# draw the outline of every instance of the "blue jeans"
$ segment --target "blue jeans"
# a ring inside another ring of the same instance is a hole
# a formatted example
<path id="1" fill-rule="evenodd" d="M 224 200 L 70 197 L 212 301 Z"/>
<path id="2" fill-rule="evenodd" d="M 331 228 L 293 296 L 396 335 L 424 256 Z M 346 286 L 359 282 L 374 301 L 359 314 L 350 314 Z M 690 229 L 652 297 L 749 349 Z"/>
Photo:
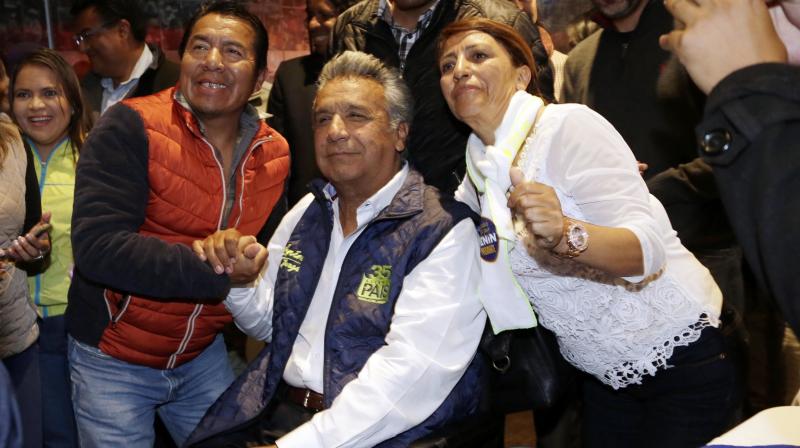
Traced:
<path id="1" fill-rule="evenodd" d="M 78 446 L 71 396 L 70 376 L 67 355 L 67 333 L 65 323 L 65 316 L 48 317 L 39 321 L 40 336 L 39 341 L 39 359 L 41 378 L 42 401 L 47 404 L 42 408 L 43 433 L 44 446 L 48 448 L 70 448 Z"/>
<path id="2" fill-rule="evenodd" d="M 98 349 L 69 338 L 69 357 L 72 385 L 72 396 L 78 430 L 80 446 L 86 448 L 117 446 L 151 448 L 154 442 L 154 420 L 156 411 L 178 446 L 182 445 L 208 408 L 234 380 L 222 336 L 218 335 L 214 342 L 195 359 L 174 369 L 163 370 L 127 363 L 104 353 Z"/>

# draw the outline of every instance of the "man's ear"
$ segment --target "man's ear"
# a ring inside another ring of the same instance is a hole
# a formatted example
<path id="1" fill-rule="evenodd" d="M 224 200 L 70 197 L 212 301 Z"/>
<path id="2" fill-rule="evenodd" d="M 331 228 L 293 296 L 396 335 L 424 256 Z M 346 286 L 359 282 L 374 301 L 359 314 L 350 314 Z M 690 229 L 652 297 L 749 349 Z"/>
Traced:
<path id="1" fill-rule="evenodd" d="M 267 68 L 265 68 L 259 72 L 256 77 L 255 83 L 252 94 L 254 94 L 260 90 L 266 78 L 267 72 Z"/>
<path id="2" fill-rule="evenodd" d="M 515 85 L 518 91 L 519 90 L 525 91 L 530 83 L 532 74 L 530 69 L 527 65 L 523 65 L 516 68 L 517 76 Z"/>
<path id="3" fill-rule="evenodd" d="M 120 19 L 117 25 L 117 29 L 119 34 L 121 38 L 126 39 L 131 35 L 131 27 L 130 22 L 126 19 Z"/>
<path id="4" fill-rule="evenodd" d="M 405 150 L 406 142 L 408 136 L 409 130 L 409 124 L 405 122 L 399 124 L 396 131 L 398 139 L 394 149 L 398 152 L 402 152 Z"/>

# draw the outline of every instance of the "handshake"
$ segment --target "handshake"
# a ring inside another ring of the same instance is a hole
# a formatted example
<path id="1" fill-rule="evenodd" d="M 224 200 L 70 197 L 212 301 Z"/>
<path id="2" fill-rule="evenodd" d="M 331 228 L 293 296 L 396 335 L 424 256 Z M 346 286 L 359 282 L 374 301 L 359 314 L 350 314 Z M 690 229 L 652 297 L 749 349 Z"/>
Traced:
<path id="1" fill-rule="evenodd" d="M 228 229 L 218 231 L 203 240 L 195 240 L 192 245 L 193 252 L 202 260 L 207 262 L 217 274 L 227 274 L 230 278 L 232 285 L 243 285 L 253 282 L 262 270 L 267 260 L 268 251 L 263 245 L 259 244 L 254 236 L 249 235 L 243 236 L 237 229 Z"/>

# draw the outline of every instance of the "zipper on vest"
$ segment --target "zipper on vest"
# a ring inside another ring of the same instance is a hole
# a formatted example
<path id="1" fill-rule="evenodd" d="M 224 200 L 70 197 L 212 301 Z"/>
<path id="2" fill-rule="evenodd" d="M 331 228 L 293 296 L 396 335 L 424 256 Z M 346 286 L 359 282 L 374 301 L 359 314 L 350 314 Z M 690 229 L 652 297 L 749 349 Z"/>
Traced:
<path id="1" fill-rule="evenodd" d="M 206 143 L 210 150 L 212 156 L 217 164 L 220 173 L 220 177 L 222 181 L 222 197 L 223 197 L 219 215 L 218 219 L 217 230 L 220 230 L 222 225 L 222 219 L 224 214 L 225 206 L 225 202 L 227 198 L 227 183 L 225 177 L 224 169 L 222 164 L 218 158 L 217 159 L 216 151 L 212 144 L 203 137 L 200 139 L 205 143 Z"/>
<path id="2" fill-rule="evenodd" d="M 196 304 L 193 311 L 188 319 L 186 331 L 177 349 L 169 358 L 165 369 L 171 369 L 175 367 L 177 360 L 177 356 L 181 355 L 185 350 L 193 334 L 195 322 L 203 308 L 203 304 Z M 200 139 L 208 146 L 212 156 L 217 164 L 219 170 L 222 183 L 222 201 L 218 219 L 217 230 L 221 229 L 222 220 L 224 213 L 225 203 L 227 196 L 227 183 L 225 178 L 224 169 L 219 159 L 217 158 L 216 151 L 213 146 L 208 140 L 201 136 Z"/>
<path id="3" fill-rule="evenodd" d="M 233 226 L 234 228 L 238 227 L 243 211 L 244 180 L 244 169 L 247 161 L 256 147 L 264 143 L 273 141 L 275 139 L 270 135 L 265 138 L 260 140 L 255 141 L 250 147 L 241 160 L 239 169 L 241 181 L 241 186 L 237 202 L 239 207 L 239 212 L 235 222 Z"/>
<path id="4" fill-rule="evenodd" d="M 193 334 L 195 322 L 203 308 L 203 304 L 196 304 L 194 309 L 188 320 L 186 332 L 177 349 L 169 358 L 166 368 L 170 369 L 174 368 L 177 361 L 177 357 L 184 352 Z M 223 167 L 221 161 L 217 158 L 216 151 L 212 144 L 203 137 L 200 139 L 208 146 L 220 172 L 220 177 L 222 181 L 223 197 L 218 220 L 217 229 L 221 229 L 227 195 L 227 184 Z M 236 223 L 237 226 L 242 213 L 242 205 L 244 185 L 244 166 L 247 160 L 251 155 L 256 146 L 273 139 L 271 135 L 266 138 L 259 140 L 253 143 L 240 163 L 240 174 L 242 178 L 242 186 L 238 203 L 240 208 Z"/>
<path id="5" fill-rule="evenodd" d="M 196 320 L 199 316 L 202 310 L 203 306 L 202 304 L 196 304 L 194 309 L 188 320 L 186 332 L 178 347 L 177 351 L 170 356 L 165 369 L 171 369 L 175 367 L 177 359 L 177 356 L 183 354 L 193 334 Z"/>

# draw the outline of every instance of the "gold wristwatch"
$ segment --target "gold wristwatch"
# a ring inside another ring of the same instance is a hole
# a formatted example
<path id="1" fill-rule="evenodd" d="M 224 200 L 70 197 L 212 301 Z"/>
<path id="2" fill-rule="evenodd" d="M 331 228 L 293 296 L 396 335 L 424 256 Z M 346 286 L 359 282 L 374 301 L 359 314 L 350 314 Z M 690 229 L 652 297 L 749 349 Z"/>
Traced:
<path id="1" fill-rule="evenodd" d="M 588 248 L 589 240 L 589 234 L 582 224 L 569 218 L 564 215 L 563 222 L 563 232 L 562 237 L 566 244 L 568 250 L 564 253 L 556 253 L 557 256 L 564 258 L 575 258 Z"/>

